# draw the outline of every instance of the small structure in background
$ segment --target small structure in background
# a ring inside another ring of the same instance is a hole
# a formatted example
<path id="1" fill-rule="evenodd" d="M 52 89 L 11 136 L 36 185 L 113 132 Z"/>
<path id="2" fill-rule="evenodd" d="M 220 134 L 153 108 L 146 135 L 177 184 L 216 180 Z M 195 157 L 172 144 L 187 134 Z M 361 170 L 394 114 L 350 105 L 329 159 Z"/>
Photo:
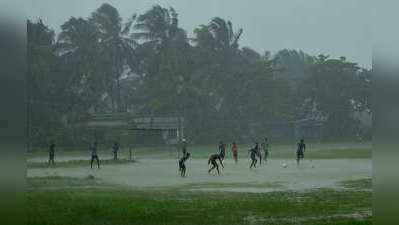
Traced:
<path id="1" fill-rule="evenodd" d="M 158 139 L 160 138 L 167 144 L 173 145 L 177 143 L 178 140 L 184 137 L 184 118 L 180 117 L 162 116 L 150 117 L 152 116 L 143 116 L 141 117 L 136 117 L 132 118 L 129 122 L 129 130 L 133 131 L 137 134 L 146 135 L 154 135 Z"/>
<path id="2" fill-rule="evenodd" d="M 151 115 L 128 113 L 113 113 L 109 114 L 92 114 L 85 117 L 75 124 L 75 125 L 85 129 L 89 129 L 93 133 L 94 139 L 101 140 L 106 143 L 117 140 L 123 144 L 127 144 L 130 146 L 147 145 L 176 144 L 179 139 L 184 136 L 184 118 L 180 116 L 162 115 Z"/>

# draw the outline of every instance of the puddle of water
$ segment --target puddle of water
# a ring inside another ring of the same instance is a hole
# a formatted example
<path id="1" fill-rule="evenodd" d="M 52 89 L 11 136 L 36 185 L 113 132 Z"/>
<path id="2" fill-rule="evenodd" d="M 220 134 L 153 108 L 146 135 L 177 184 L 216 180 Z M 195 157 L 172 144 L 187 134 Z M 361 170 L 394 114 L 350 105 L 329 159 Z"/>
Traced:
<path id="1" fill-rule="evenodd" d="M 27 169 L 27 177 L 64 176 L 82 178 L 92 175 L 101 179 L 107 183 L 134 188 L 144 188 L 148 187 L 155 188 L 167 187 L 186 188 L 190 190 L 215 191 L 252 192 L 266 192 L 280 190 L 301 190 L 319 188 L 338 188 L 336 183 L 340 181 L 366 178 L 370 178 L 372 173 L 372 163 L 370 159 L 336 159 L 304 160 L 301 165 L 297 166 L 295 160 L 290 160 L 286 159 L 287 168 L 282 167 L 282 160 L 271 160 L 267 163 L 255 169 L 249 169 L 248 160 L 240 160 L 237 165 L 230 159 L 225 160 L 225 167 L 222 171 L 220 176 L 212 174 L 208 174 L 208 165 L 206 159 L 191 159 L 186 163 L 187 169 L 187 177 L 182 178 L 178 174 L 177 160 L 173 159 L 159 159 L 141 158 L 138 163 L 117 165 L 106 165 L 99 169 L 91 169 L 87 167 L 55 168 L 31 168 Z M 276 183 L 281 185 L 268 185 Z M 189 187 L 194 184 L 196 187 Z M 207 184 L 212 183 L 211 187 Z"/>

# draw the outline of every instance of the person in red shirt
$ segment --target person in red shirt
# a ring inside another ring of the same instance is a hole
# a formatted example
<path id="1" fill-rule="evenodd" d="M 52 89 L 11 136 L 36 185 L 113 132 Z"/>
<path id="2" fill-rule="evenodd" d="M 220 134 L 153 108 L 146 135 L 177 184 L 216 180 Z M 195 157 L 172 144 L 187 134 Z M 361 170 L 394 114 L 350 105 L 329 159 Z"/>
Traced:
<path id="1" fill-rule="evenodd" d="M 238 160 L 238 148 L 235 142 L 234 141 L 231 148 L 235 162 L 236 164 Z"/>

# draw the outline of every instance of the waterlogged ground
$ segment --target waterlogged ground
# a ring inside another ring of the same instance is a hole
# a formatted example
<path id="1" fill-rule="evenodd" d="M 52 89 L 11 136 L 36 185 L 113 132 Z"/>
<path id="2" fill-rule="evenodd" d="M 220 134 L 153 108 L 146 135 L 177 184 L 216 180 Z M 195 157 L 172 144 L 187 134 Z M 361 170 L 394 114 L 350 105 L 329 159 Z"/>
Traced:
<path id="1" fill-rule="evenodd" d="M 370 144 L 340 144 L 310 144 L 304 160 L 298 167 L 295 163 L 295 145 L 286 145 L 272 146 L 271 160 L 255 169 L 249 169 L 247 146 L 240 146 L 239 163 L 235 164 L 229 152 L 221 175 L 208 174 L 207 157 L 217 149 L 213 146 L 188 148 L 193 157 L 187 162 L 188 176 L 182 179 L 178 174 L 177 163 L 178 153 L 175 148 L 143 148 L 134 150 L 133 161 L 128 160 L 129 154 L 126 149 L 122 149 L 119 162 L 113 161 L 110 150 L 100 148 L 99 155 L 103 163 L 101 169 L 89 169 L 89 152 L 69 149 L 56 151 L 56 165 L 49 167 L 47 163 L 47 155 L 46 151 L 27 153 L 27 199 L 26 204 L 27 224 L 33 225 L 54 224 L 64 225 L 79 224 L 108 224 L 112 225 L 129 224 L 166 224 L 170 225 L 191 224 L 221 224 L 230 225 L 234 224 L 305 225 L 371 225 L 373 220 L 372 210 L 371 149 Z M 282 167 L 283 162 L 287 164 L 287 168 Z"/>
<path id="2" fill-rule="evenodd" d="M 109 164 L 105 165 L 98 169 L 89 169 L 89 160 L 86 166 L 81 163 L 71 167 L 57 167 L 29 168 L 30 164 L 46 161 L 45 153 L 29 154 L 28 161 L 27 177 L 41 177 L 54 176 L 80 178 L 91 176 L 108 184 L 134 189 L 177 189 L 207 191 L 252 192 L 266 192 L 284 190 L 304 190 L 318 188 L 343 188 L 338 183 L 342 181 L 371 178 L 372 168 L 371 159 L 367 156 L 371 155 L 371 148 L 365 144 L 332 144 L 328 145 L 316 145 L 306 153 L 306 159 L 298 166 L 295 161 L 290 146 L 276 146 L 273 150 L 271 160 L 253 169 L 248 169 L 249 163 L 246 151 L 241 150 L 239 161 L 236 165 L 229 155 L 225 161 L 225 166 L 219 177 L 214 173 L 208 174 L 207 157 L 214 149 L 202 147 L 190 149 L 194 157 L 187 161 L 187 177 L 182 178 L 178 175 L 177 166 L 177 154 L 176 149 L 139 149 L 134 152 L 135 163 Z M 63 152 L 57 154 L 57 162 L 65 162 L 75 160 L 88 160 L 88 154 L 84 152 Z M 109 151 L 102 151 L 99 156 L 104 160 L 112 157 Z M 120 157 L 126 159 L 129 155 L 127 151 L 123 151 Z M 287 168 L 282 167 L 283 162 L 287 164 Z"/>

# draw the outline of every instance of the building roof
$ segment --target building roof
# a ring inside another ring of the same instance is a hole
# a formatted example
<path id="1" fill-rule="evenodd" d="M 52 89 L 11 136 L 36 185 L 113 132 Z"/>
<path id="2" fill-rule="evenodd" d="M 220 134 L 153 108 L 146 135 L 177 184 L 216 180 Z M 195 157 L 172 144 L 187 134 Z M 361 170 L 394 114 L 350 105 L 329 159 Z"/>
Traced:
<path id="1" fill-rule="evenodd" d="M 133 127 L 141 129 L 176 129 L 183 125 L 184 120 L 183 118 L 175 117 L 137 117 L 139 118 L 134 118 L 130 121 L 129 122 L 129 127 Z"/>
<path id="2" fill-rule="evenodd" d="M 94 114 L 81 118 L 80 122 L 75 123 L 80 126 L 95 128 L 116 128 L 139 129 L 176 129 L 183 126 L 184 118 L 175 116 L 161 116 L 161 115 L 153 117 L 126 113 L 113 113 L 109 114 Z"/>

